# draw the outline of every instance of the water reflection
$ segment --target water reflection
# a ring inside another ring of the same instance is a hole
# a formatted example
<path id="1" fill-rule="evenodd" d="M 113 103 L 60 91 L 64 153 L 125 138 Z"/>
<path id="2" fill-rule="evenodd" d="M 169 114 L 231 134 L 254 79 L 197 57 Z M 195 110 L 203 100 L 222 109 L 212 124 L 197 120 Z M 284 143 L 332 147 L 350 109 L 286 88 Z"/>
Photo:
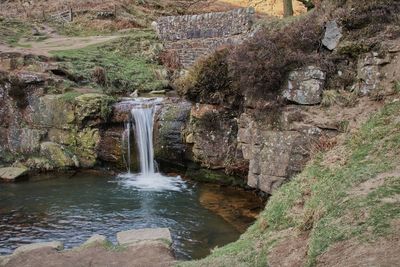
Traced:
<path id="1" fill-rule="evenodd" d="M 167 227 L 171 229 L 174 241 L 173 245 L 178 258 L 198 258 L 203 257 L 209 253 L 210 249 L 236 240 L 240 234 L 240 229 L 234 226 L 207 206 L 203 200 L 201 205 L 199 200 L 202 194 L 210 190 L 204 185 L 187 184 L 184 190 L 178 191 L 153 191 L 139 190 L 134 187 L 128 188 L 119 184 L 118 179 L 105 174 L 91 173 L 80 173 L 72 177 L 68 175 L 58 175 L 57 179 L 47 179 L 16 184 L 0 184 L 0 254 L 8 254 L 21 244 L 58 240 L 63 242 L 67 248 L 79 245 L 95 233 L 105 235 L 115 243 L 115 236 L 117 232 L 130 229 L 152 227 Z M 223 190 L 219 194 L 224 195 Z"/>

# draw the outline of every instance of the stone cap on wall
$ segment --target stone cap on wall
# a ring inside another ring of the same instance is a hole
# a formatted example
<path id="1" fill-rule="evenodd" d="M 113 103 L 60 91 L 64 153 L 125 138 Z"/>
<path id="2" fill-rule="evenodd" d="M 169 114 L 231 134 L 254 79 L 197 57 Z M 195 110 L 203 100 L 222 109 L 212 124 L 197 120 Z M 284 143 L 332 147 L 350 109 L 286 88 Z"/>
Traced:
<path id="1" fill-rule="evenodd" d="M 190 39 L 224 37 L 241 34 L 247 32 L 251 29 L 254 19 L 255 9 L 250 7 L 251 8 L 245 8 L 237 9 L 225 12 L 220 12 L 208 13 L 197 15 L 171 16 L 163 17 L 159 18 L 154 26 L 155 26 L 159 38 L 165 41 L 176 41 Z"/>

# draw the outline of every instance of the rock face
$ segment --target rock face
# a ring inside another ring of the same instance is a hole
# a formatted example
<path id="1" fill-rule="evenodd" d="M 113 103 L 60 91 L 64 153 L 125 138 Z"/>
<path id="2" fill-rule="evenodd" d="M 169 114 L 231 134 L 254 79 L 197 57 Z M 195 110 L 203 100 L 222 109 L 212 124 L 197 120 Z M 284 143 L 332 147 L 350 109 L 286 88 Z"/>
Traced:
<path id="1" fill-rule="evenodd" d="M 163 100 L 163 106 L 157 112 L 155 116 L 154 139 L 154 143 L 155 157 L 159 160 L 176 164 L 184 164 L 187 152 L 187 147 L 184 141 L 184 129 L 189 119 L 190 111 L 192 104 L 184 100 L 175 98 Z"/>
<path id="2" fill-rule="evenodd" d="M 253 188 L 257 188 L 269 194 L 294 175 L 300 172 L 310 158 L 310 147 L 313 140 L 318 138 L 322 131 L 316 127 L 311 125 L 304 125 L 300 129 L 291 124 L 286 125 L 282 122 L 282 118 L 276 118 L 280 123 L 278 129 L 273 121 L 258 120 L 252 110 L 250 110 L 240 116 L 239 125 L 238 141 L 242 148 L 244 158 L 249 161 L 248 185 Z"/>
<path id="3" fill-rule="evenodd" d="M 380 83 L 385 76 L 385 73 L 389 73 L 393 71 L 389 70 L 385 70 L 385 66 L 391 62 L 391 57 L 390 53 L 383 55 L 376 53 L 369 53 L 361 56 L 358 61 L 357 70 L 357 75 L 358 83 L 354 87 L 363 95 L 369 95 L 374 92 L 378 91 L 380 89 Z"/>
<path id="4" fill-rule="evenodd" d="M 323 40 L 322 39 L 322 44 L 327 48 L 330 50 L 334 50 L 337 46 L 339 43 L 342 36 L 342 30 L 338 25 L 336 21 L 328 21 L 326 25 L 326 28 Z"/>
<path id="5" fill-rule="evenodd" d="M 193 161 L 200 163 L 201 166 L 211 169 L 227 169 L 234 168 L 242 166 L 243 160 L 241 153 L 237 148 L 236 139 L 238 127 L 236 118 L 237 114 L 233 111 L 216 105 L 202 104 L 197 104 L 192 107 L 190 119 L 186 132 L 186 143 L 190 145 Z"/>
<path id="6" fill-rule="evenodd" d="M 4 168 L 0 168 L 0 180 L 7 182 L 13 182 L 17 180 L 19 178 L 26 176 L 28 172 L 28 169 L 26 168 L 8 167 Z"/>
<path id="7" fill-rule="evenodd" d="M 117 238 L 118 244 L 127 246 L 130 245 L 143 241 L 160 241 L 164 240 L 171 244 L 172 243 L 172 239 L 171 234 L 168 228 L 150 228 L 146 229 L 130 230 L 126 231 L 117 233 Z"/>
<path id="8" fill-rule="evenodd" d="M 79 167 L 79 165 L 75 166 L 74 160 L 72 159 L 73 155 L 69 152 L 62 146 L 56 143 L 50 142 L 42 142 L 40 152 L 42 156 L 49 159 L 53 164 L 54 162 L 54 166 L 58 168 Z"/>
<path id="9" fill-rule="evenodd" d="M 9 164 L 18 158 L 20 162 L 33 169 L 48 170 L 60 168 L 93 167 L 98 161 L 98 149 L 100 141 L 100 128 L 103 129 L 103 125 L 107 123 L 110 117 L 114 100 L 109 96 L 101 94 L 82 94 L 75 92 L 71 92 L 64 94 L 45 94 L 45 88 L 52 82 L 51 77 L 41 74 L 26 72 L 0 72 L 0 161 Z"/>
<path id="10" fill-rule="evenodd" d="M 285 99 L 295 102 L 299 104 L 307 105 L 320 104 L 322 97 L 322 92 L 325 84 L 326 74 L 320 69 L 314 66 L 308 66 L 308 67 L 298 70 L 291 72 L 288 79 L 287 86 L 284 88 L 283 95 Z"/>

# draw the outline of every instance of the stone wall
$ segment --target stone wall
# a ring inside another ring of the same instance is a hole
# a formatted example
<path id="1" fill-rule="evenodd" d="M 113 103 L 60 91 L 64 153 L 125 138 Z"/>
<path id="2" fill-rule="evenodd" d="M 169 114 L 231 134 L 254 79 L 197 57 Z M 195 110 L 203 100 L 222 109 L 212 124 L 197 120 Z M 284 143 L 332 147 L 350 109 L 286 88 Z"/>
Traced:
<path id="1" fill-rule="evenodd" d="M 165 41 L 175 41 L 187 39 L 210 38 L 231 36 L 241 34 L 250 30 L 253 22 L 254 8 L 247 8 L 245 9 L 238 9 L 226 12 L 209 13 L 198 15 L 175 16 L 161 17 L 157 22 L 156 30 L 160 38 Z"/>
<path id="2" fill-rule="evenodd" d="M 252 27 L 254 18 L 254 9 L 248 8 L 246 9 L 238 9 L 226 12 L 210 13 L 199 15 L 173 16 L 160 18 L 157 22 L 155 27 L 158 35 L 164 42 L 166 51 L 176 58 L 182 68 L 186 69 L 192 66 L 198 58 L 208 55 L 220 47 L 230 45 L 236 45 L 241 43 L 248 38 L 249 33 Z"/>
<path id="3" fill-rule="evenodd" d="M 190 39 L 177 42 L 169 42 L 165 44 L 165 48 L 173 53 L 177 57 L 182 68 L 186 69 L 190 67 L 194 64 L 196 60 L 200 58 L 208 55 L 217 49 L 224 46 L 231 45 L 237 45 L 243 42 L 246 36 L 244 35 L 236 35 L 227 37 L 217 38 L 198 39 L 192 40 Z"/>

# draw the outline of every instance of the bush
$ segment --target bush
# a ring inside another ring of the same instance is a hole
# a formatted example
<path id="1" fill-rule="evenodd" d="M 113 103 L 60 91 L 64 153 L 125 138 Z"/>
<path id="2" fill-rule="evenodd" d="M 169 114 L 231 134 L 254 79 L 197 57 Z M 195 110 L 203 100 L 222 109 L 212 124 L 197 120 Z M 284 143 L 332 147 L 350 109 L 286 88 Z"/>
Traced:
<path id="1" fill-rule="evenodd" d="M 228 61 L 227 57 L 229 53 L 228 49 L 224 48 L 216 52 L 211 56 L 199 60 L 189 71 L 183 78 L 179 79 L 176 83 L 179 93 L 186 96 L 190 100 L 195 102 L 215 104 L 220 104 L 226 102 L 235 103 L 235 93 L 232 91 L 231 80 L 229 76 Z M 231 100 L 230 96 L 234 97 Z"/>
<path id="2" fill-rule="evenodd" d="M 98 84 L 98 85 L 105 86 L 107 82 L 107 78 L 105 69 L 102 67 L 96 66 L 98 67 L 95 67 L 92 73 L 92 77 L 94 82 Z"/>
<path id="3" fill-rule="evenodd" d="M 319 40 L 323 30 L 323 23 L 318 20 L 318 16 L 315 11 L 303 20 L 295 20 L 283 27 L 268 30 L 262 29 L 257 31 L 253 37 L 241 45 L 220 50 L 209 57 L 198 61 L 185 77 L 179 80 L 176 84 L 182 95 L 186 95 L 191 101 L 215 104 L 219 103 L 238 104 L 243 104 L 244 97 L 250 98 L 275 99 L 277 94 L 289 71 L 308 63 L 313 62 L 318 58 L 317 51 L 319 44 Z"/>
<path id="4" fill-rule="evenodd" d="M 233 51 L 230 57 L 230 63 L 232 66 L 232 77 L 235 77 L 234 87 L 241 90 L 244 95 L 259 98 L 269 98 L 272 91 L 274 95 L 280 89 L 289 71 L 316 60 L 317 55 L 316 52 L 319 46 L 319 40 L 323 30 L 323 22 L 319 21 L 317 13 L 315 12 L 304 19 L 293 22 L 285 27 L 269 31 L 269 32 L 262 30 L 256 33 L 254 37 Z"/>

